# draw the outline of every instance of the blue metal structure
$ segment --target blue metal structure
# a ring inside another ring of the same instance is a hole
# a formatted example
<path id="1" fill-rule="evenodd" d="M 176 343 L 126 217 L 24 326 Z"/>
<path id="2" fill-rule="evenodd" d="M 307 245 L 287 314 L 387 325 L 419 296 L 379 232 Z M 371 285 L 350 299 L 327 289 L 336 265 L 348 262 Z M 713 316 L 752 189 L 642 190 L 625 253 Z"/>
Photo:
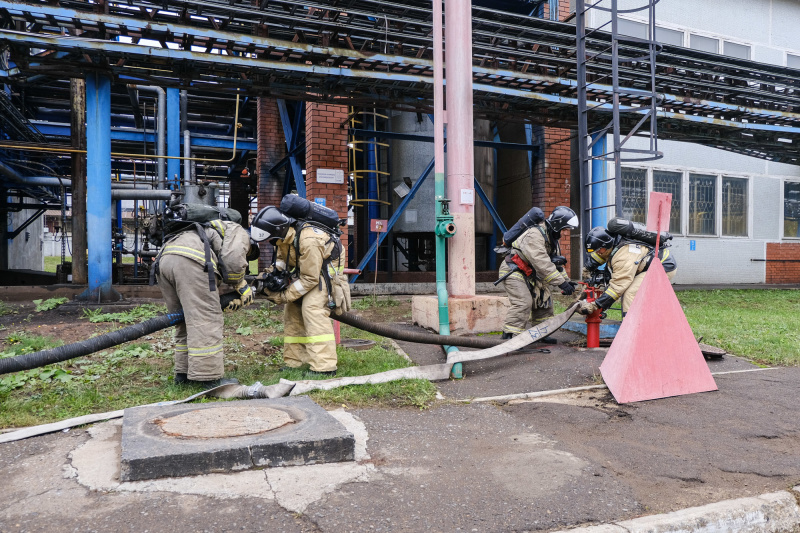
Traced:
<path id="1" fill-rule="evenodd" d="M 285 100 L 279 99 L 277 102 L 285 137 L 289 161 L 289 166 L 296 190 L 299 196 L 306 198 L 306 190 L 304 178 L 297 156 L 299 135 L 301 128 L 301 122 L 304 118 L 304 106 L 302 102 L 298 103 L 293 121 L 290 118 L 288 108 Z M 285 184 L 284 193 L 288 192 L 287 188 L 289 183 L 288 176 Z"/>
<path id="2" fill-rule="evenodd" d="M 182 134 L 180 126 L 180 91 L 176 88 L 166 88 L 167 100 L 167 155 L 171 157 L 181 157 L 181 152 Z M 167 183 L 170 189 L 179 189 L 181 180 L 180 163 L 180 159 L 167 159 Z"/>
<path id="3" fill-rule="evenodd" d="M 605 228 L 609 218 L 609 211 L 614 215 L 615 204 L 608 205 L 608 186 L 609 180 L 607 174 L 607 163 L 605 159 L 607 152 L 607 140 L 605 135 L 598 134 L 593 136 L 591 174 L 591 185 L 590 189 L 591 201 L 591 227 L 601 226 Z M 588 231 L 591 228 L 585 228 L 584 231 Z"/>
<path id="4" fill-rule="evenodd" d="M 107 133 L 110 128 L 110 104 L 111 84 L 109 78 L 98 73 L 89 73 L 86 78 L 87 165 L 87 207 L 88 263 L 88 288 L 80 297 L 93 303 L 115 299 L 112 285 L 111 258 L 109 252 L 109 246 L 112 241 L 111 220 L 111 141 Z"/>

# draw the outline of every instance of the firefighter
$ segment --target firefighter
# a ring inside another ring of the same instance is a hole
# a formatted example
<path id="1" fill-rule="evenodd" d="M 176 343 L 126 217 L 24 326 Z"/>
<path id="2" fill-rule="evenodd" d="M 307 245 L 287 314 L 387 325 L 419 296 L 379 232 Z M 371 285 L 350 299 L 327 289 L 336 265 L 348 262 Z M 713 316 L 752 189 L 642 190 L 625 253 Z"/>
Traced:
<path id="1" fill-rule="evenodd" d="M 546 220 L 529 228 L 511 244 L 511 248 L 499 270 L 500 278 L 511 272 L 503 281 L 510 305 L 503 327 L 502 339 L 509 339 L 527 329 L 553 316 L 553 307 L 550 287 L 557 287 L 563 294 L 570 295 L 574 293 L 574 288 L 565 272 L 553 262 L 553 258 L 560 255 L 559 239 L 562 230 L 578 228 L 578 220 L 574 211 L 564 205 L 555 208 Z"/>
<path id="2" fill-rule="evenodd" d="M 299 239 L 297 233 L 298 221 L 284 214 L 277 207 L 269 206 L 261 210 L 253 220 L 251 232 L 267 239 L 276 246 L 275 265 L 259 276 L 264 281 L 271 274 L 288 274 L 279 277 L 284 282 L 279 286 L 264 282 L 259 290 L 273 303 L 284 304 L 284 349 L 283 358 L 286 369 L 297 369 L 308 363 L 312 375 L 328 377 L 337 375 L 337 356 L 333 325 L 329 317 L 331 311 L 328 284 L 323 274 L 323 268 L 329 268 L 329 259 L 340 242 L 323 229 L 312 225 L 301 226 Z"/>
<path id="3" fill-rule="evenodd" d="M 226 306 L 225 311 L 234 311 L 253 302 L 254 293 L 244 278 L 248 268 L 247 256 L 252 250 L 251 238 L 242 226 L 232 221 L 215 220 L 180 232 L 167 239 L 156 260 L 157 280 L 169 312 L 183 310 L 185 321 L 176 325 L 174 363 L 174 384 L 201 384 L 208 386 L 239 382 L 234 379 L 222 379 L 224 373 L 223 334 L 223 311 L 220 306 L 219 285 L 223 282 L 235 288 L 239 296 Z M 214 275 L 210 277 L 206 269 L 206 243 Z"/>
<path id="4" fill-rule="evenodd" d="M 643 242 L 628 240 L 621 236 L 613 234 L 598 225 L 589 232 L 585 240 L 588 270 L 597 271 L 604 263 L 609 276 L 607 287 L 601 296 L 592 302 L 582 300 L 578 313 L 588 315 L 599 309 L 607 310 L 622 297 L 622 315 L 626 315 L 644 279 L 647 270 L 654 257 L 654 247 Z M 676 273 L 677 267 L 675 260 L 669 249 L 661 247 L 659 256 L 668 278 L 672 280 Z"/>

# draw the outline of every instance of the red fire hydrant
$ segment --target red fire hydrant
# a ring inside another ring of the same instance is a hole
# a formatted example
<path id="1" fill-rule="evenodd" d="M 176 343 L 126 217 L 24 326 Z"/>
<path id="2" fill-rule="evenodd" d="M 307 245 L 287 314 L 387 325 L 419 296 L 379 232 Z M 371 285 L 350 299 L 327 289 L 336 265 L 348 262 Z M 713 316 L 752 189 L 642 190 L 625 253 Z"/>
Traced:
<path id="1" fill-rule="evenodd" d="M 601 315 L 603 311 L 600 308 L 584 318 L 587 325 L 587 348 L 599 348 L 600 328 L 600 324 L 602 321 Z M 581 283 L 584 287 L 587 302 L 592 302 L 596 300 L 597 296 L 595 287 L 590 286 L 585 283 Z"/>

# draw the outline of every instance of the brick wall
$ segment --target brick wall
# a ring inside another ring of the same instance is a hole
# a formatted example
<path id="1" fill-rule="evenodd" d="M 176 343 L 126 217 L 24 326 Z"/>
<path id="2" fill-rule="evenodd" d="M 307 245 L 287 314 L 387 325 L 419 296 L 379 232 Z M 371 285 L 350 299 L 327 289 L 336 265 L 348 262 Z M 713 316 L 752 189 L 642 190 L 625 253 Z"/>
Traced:
<path id="1" fill-rule="evenodd" d="M 347 177 L 348 173 L 347 130 L 343 125 L 347 119 L 349 109 L 345 106 L 306 102 L 306 177 L 307 197 L 311 202 L 318 198 L 325 198 L 326 206 L 336 211 L 340 219 L 347 217 L 348 203 L 347 199 L 348 185 Z M 343 184 L 318 183 L 315 179 L 319 168 L 332 169 L 341 169 L 345 177 Z M 348 239 L 346 226 L 341 228 L 345 232 L 341 239 L 346 252 Z M 345 256 L 342 263 L 346 265 L 347 258 Z"/>
<path id="2" fill-rule="evenodd" d="M 767 243 L 766 266 L 766 278 L 765 282 L 769 284 L 779 284 L 800 283 L 800 262 L 792 262 L 795 261 L 800 261 L 800 243 Z"/>
<path id="3" fill-rule="evenodd" d="M 544 144 L 543 157 L 539 158 L 535 166 L 532 193 L 532 205 L 541 207 L 547 217 L 556 206 L 570 206 L 570 138 L 572 134 L 570 130 L 555 128 L 548 128 L 534 127 L 535 142 Z M 564 232 L 560 241 L 562 253 L 569 260 L 570 248 L 569 232 Z"/>
<path id="4" fill-rule="evenodd" d="M 262 97 L 257 99 L 257 149 L 256 174 L 258 181 L 258 196 L 257 200 L 259 209 L 269 205 L 279 205 L 283 186 L 283 172 L 276 176 L 271 176 L 268 171 L 285 156 L 286 148 L 285 140 L 276 100 Z M 261 246 L 261 255 L 259 261 L 259 268 L 262 269 L 271 264 L 273 247 L 264 242 Z"/>
<path id="5" fill-rule="evenodd" d="M 568 0 L 561 0 L 558 7 L 559 15 L 558 20 L 564 20 L 570 13 L 570 4 Z M 549 2 L 544 4 L 544 10 L 543 17 L 549 20 L 550 16 Z"/>

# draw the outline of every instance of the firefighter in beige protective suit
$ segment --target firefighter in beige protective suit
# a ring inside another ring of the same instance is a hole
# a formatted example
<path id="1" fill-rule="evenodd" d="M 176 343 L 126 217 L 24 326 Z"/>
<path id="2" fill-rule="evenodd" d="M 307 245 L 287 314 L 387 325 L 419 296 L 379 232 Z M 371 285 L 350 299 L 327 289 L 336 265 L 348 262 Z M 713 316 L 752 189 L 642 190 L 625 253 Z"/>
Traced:
<path id="1" fill-rule="evenodd" d="M 585 262 L 590 273 L 599 269 L 600 265 L 605 264 L 608 277 L 605 291 L 593 302 L 582 300 L 578 313 L 588 315 L 599 309 L 607 310 L 622 297 L 622 313 L 624 318 L 630 308 L 654 257 L 654 247 L 642 242 L 628 240 L 620 236 L 612 234 L 602 227 L 597 226 L 589 232 L 585 240 L 585 248 L 588 255 Z M 662 247 L 658 254 L 668 278 L 672 280 L 677 271 L 676 261 L 669 249 Z"/>
<path id="2" fill-rule="evenodd" d="M 502 338 L 508 339 L 553 316 L 553 307 L 551 295 L 551 286 L 560 289 L 563 294 L 571 295 L 574 291 L 568 276 L 553 263 L 553 257 L 560 255 L 559 239 L 561 231 L 565 229 L 574 229 L 578 227 L 578 220 L 574 211 L 567 207 L 558 206 L 544 222 L 532 226 L 510 244 L 511 248 L 499 270 L 500 279 L 507 275 L 503 281 L 510 305 L 503 327 Z"/>
<path id="3" fill-rule="evenodd" d="M 310 373 L 323 376 L 335 376 L 337 369 L 337 355 L 333 325 L 329 317 L 334 308 L 340 311 L 349 309 L 349 287 L 345 287 L 347 292 L 347 304 L 341 296 L 342 276 L 332 261 L 339 259 L 342 250 L 340 241 L 322 228 L 299 221 L 285 215 L 275 207 L 270 206 L 261 210 L 254 219 L 251 230 L 254 236 L 267 238 L 276 246 L 275 265 L 259 278 L 266 280 L 271 275 L 279 275 L 283 281 L 278 287 L 267 282 L 259 290 L 273 303 L 284 304 L 284 363 L 287 368 L 299 368 L 306 364 L 310 365 Z"/>
<path id="4" fill-rule="evenodd" d="M 226 311 L 234 311 L 253 302 L 253 292 L 244 279 L 248 266 L 247 256 L 251 246 L 251 240 L 246 230 L 239 224 L 231 221 L 215 220 L 202 226 L 198 224 L 167 239 L 156 260 L 156 270 L 158 282 L 169 312 L 183 310 L 185 321 L 176 325 L 174 364 L 174 379 L 176 384 L 190 384 L 201 382 L 208 387 L 236 380 L 222 380 L 224 372 L 223 353 L 223 311 L 220 306 L 219 286 L 222 281 L 235 288 L 240 295 L 226 306 Z M 206 262 L 210 260 L 212 272 L 206 271 Z M 206 254 L 208 244 L 208 260 Z"/>

